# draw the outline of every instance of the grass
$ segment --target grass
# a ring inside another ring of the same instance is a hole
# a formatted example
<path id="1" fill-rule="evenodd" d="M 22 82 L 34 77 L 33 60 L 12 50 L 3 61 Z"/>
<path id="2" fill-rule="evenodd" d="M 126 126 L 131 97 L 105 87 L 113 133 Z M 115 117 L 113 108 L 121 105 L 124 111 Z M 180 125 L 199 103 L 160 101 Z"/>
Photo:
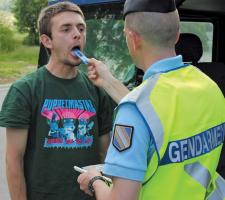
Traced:
<path id="1" fill-rule="evenodd" d="M 12 82 L 30 72 L 36 70 L 37 66 L 39 48 L 38 46 L 34 46 L 30 47 L 31 46 L 25 46 L 21 45 L 15 50 L 11 52 L 0 52 L 0 84 L 7 84 Z"/>
<path id="2" fill-rule="evenodd" d="M 15 19 L 12 13 L 10 12 L 0 10 L 0 36 L 2 35 L 1 34 L 5 36 L 6 37 L 0 37 L 1 41 L 0 42 L 1 49 L 0 52 L 0 84 L 6 84 L 10 83 L 32 71 L 36 70 L 37 66 L 39 50 L 39 46 L 26 46 L 22 45 L 24 40 L 27 35 L 26 33 L 19 33 L 14 25 Z M 12 51 L 7 52 L 7 46 L 5 42 L 8 40 L 8 44 L 12 44 L 16 49 Z M 12 33 L 12 37 L 11 35 L 9 35 L 10 32 L 3 32 L 6 31 L 3 27 L 6 27 L 10 29 Z M 3 34 L 8 33 L 8 34 L 5 35 Z"/>

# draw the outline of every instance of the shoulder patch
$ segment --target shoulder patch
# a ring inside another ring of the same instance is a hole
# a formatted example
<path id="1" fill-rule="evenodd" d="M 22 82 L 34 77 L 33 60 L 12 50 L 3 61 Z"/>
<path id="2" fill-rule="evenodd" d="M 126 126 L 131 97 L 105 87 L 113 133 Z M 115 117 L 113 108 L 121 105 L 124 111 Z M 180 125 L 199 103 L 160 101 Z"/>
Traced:
<path id="1" fill-rule="evenodd" d="M 134 127 L 133 126 L 129 126 L 125 125 L 115 124 L 113 136 L 112 143 L 115 148 L 120 152 L 130 148 L 132 143 L 132 139 Z"/>

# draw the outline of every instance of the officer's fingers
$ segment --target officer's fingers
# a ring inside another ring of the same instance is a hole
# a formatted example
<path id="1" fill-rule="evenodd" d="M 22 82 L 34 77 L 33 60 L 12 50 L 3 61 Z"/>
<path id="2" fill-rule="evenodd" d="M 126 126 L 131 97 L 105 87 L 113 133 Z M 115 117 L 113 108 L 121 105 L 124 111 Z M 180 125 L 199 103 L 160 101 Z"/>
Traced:
<path id="1" fill-rule="evenodd" d="M 83 192 L 85 192 L 85 193 L 91 196 L 93 196 L 93 193 L 92 193 L 88 190 Z"/>
<path id="2" fill-rule="evenodd" d="M 88 191 L 88 189 L 86 185 L 81 183 L 80 186 L 80 190 L 84 191 L 86 194 Z"/>
<path id="3" fill-rule="evenodd" d="M 102 62 L 94 58 L 91 58 L 88 60 L 89 66 L 91 65 L 95 66 L 100 64 Z"/>
<path id="4" fill-rule="evenodd" d="M 93 195 L 88 189 L 88 187 L 89 179 L 87 171 L 86 173 L 82 173 L 82 174 L 78 176 L 77 181 L 80 185 L 80 189 L 86 193 L 87 194 L 91 196 L 93 196 Z"/>
<path id="5" fill-rule="evenodd" d="M 96 69 L 97 68 L 93 66 L 89 66 L 87 69 L 88 73 L 93 74 L 97 73 Z"/>
<path id="6" fill-rule="evenodd" d="M 87 189 L 82 191 L 85 191 L 83 192 L 91 196 L 93 196 L 93 193 L 91 192 Z"/>
<path id="7" fill-rule="evenodd" d="M 95 75 L 89 75 L 88 78 L 92 80 L 94 80 L 98 77 Z"/>
<path id="8" fill-rule="evenodd" d="M 90 65 L 87 67 L 88 71 L 94 70 L 95 68 L 95 66 L 91 65 Z"/>
<path id="9" fill-rule="evenodd" d="M 93 196 L 93 194 L 89 191 L 87 186 L 82 184 L 80 184 L 80 190 L 81 190 L 87 194 L 91 196 Z"/>
<path id="10" fill-rule="evenodd" d="M 92 58 L 90 59 L 89 60 L 89 66 L 94 66 L 95 68 L 99 68 L 100 66 L 100 68 L 106 65 L 101 61 L 97 60 L 93 58 Z"/>
<path id="11" fill-rule="evenodd" d="M 93 70 L 89 71 L 88 71 L 87 75 L 88 73 L 88 78 L 92 79 L 96 79 L 97 77 L 97 75 L 95 71 Z"/>
<path id="12" fill-rule="evenodd" d="M 80 185 L 85 183 L 86 175 L 87 177 L 86 173 L 82 173 L 78 176 L 77 181 Z"/>

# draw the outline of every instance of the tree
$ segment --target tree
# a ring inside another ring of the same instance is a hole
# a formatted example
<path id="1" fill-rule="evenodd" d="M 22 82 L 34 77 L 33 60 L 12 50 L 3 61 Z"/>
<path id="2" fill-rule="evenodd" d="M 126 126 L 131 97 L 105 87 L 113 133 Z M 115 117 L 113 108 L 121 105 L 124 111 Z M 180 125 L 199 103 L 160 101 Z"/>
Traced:
<path id="1" fill-rule="evenodd" d="M 87 42 L 86 46 L 85 51 L 88 57 L 94 57 L 105 62 L 110 68 L 110 69 L 115 76 L 121 80 L 123 80 L 125 76 L 130 69 L 134 67 L 132 64 L 131 59 L 129 55 L 125 39 L 123 32 L 124 22 L 122 18 L 122 13 L 120 12 L 116 13 L 112 12 L 111 7 L 103 11 L 101 8 L 93 7 L 95 8 L 86 10 L 85 14 L 87 26 Z"/>
<path id="2" fill-rule="evenodd" d="M 94 57 L 98 59 L 102 60 L 107 63 L 111 70 L 114 75 L 121 80 L 123 80 L 125 75 L 131 67 L 135 67 L 131 65 L 131 59 L 128 53 L 125 38 L 123 34 L 123 29 L 124 23 L 122 19 L 114 19 L 114 15 L 104 18 L 100 18 L 87 20 L 87 44 L 85 50 L 88 57 Z"/>
<path id="3" fill-rule="evenodd" d="M 23 33 L 28 33 L 28 35 L 25 40 L 25 43 L 32 45 L 39 44 L 39 40 L 37 26 L 37 21 L 40 10 L 47 5 L 47 0 L 15 0 L 15 5 L 14 3 L 13 11 L 17 20 L 16 25 L 17 26 L 19 31 Z"/>

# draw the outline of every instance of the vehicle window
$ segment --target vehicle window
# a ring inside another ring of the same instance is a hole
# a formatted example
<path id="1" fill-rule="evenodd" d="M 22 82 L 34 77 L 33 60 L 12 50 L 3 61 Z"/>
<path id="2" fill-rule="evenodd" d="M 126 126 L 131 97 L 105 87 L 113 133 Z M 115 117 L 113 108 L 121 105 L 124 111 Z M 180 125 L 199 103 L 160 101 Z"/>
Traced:
<path id="1" fill-rule="evenodd" d="M 212 62 L 212 58 L 213 38 L 213 24 L 208 22 L 181 22 L 181 27 L 180 25 L 181 33 L 191 33 L 195 34 L 199 37 L 202 42 L 203 48 L 203 54 L 199 62 Z"/>
<path id="2" fill-rule="evenodd" d="M 111 71 L 116 77 L 124 82 L 127 80 L 131 79 L 134 74 L 134 66 L 129 55 L 123 31 L 124 22 L 119 14 L 110 14 L 110 11 L 109 14 L 104 14 L 103 17 L 98 15 L 100 13 L 92 13 L 88 16 L 86 20 L 87 26 L 87 42 L 86 46 L 85 53 L 88 57 L 94 57 L 103 61 L 109 66 Z M 181 24 L 181 33 L 193 33 L 197 35 L 201 39 L 203 46 L 203 55 L 199 62 L 212 62 L 212 52 L 213 30 L 213 24 L 208 22 L 190 22 L 183 21 Z M 86 66 L 81 66 L 82 69 L 85 70 Z"/>

